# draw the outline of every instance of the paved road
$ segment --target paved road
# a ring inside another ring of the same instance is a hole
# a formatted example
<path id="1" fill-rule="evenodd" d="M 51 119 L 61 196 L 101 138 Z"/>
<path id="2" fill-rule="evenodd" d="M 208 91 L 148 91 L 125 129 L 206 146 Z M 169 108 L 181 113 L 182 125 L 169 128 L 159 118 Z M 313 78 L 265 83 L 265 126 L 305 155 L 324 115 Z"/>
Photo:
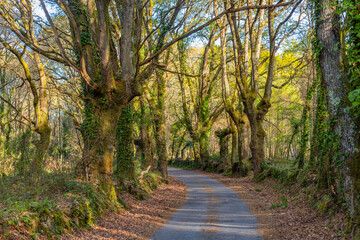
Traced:
<path id="1" fill-rule="evenodd" d="M 154 240 L 188 240 L 192 239 L 201 240 L 217 239 L 222 240 L 253 240 L 261 239 L 257 229 L 257 220 L 250 212 L 246 204 L 241 200 L 236 192 L 228 188 L 221 183 L 217 181 L 207 177 L 187 171 L 169 168 L 169 174 L 181 180 L 188 185 L 188 199 L 182 207 L 172 215 L 171 219 L 160 229 L 155 234 L 151 239 Z"/>

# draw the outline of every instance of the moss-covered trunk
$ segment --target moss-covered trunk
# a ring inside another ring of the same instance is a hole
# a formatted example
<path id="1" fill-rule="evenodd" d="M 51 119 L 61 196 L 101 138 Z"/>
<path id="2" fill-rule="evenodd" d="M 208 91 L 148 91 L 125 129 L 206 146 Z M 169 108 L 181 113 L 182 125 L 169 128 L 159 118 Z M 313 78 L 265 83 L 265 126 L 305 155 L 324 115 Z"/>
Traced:
<path id="1" fill-rule="evenodd" d="M 321 80 L 324 85 L 327 95 L 328 110 L 330 119 L 332 121 L 331 128 L 335 132 L 338 139 L 334 139 L 339 143 L 339 148 L 333 150 L 342 153 L 338 155 L 332 152 L 331 163 L 338 163 L 336 167 L 338 167 L 336 185 L 340 190 L 343 185 L 344 193 L 349 207 L 349 211 L 351 218 L 352 239 L 360 239 L 360 184 L 359 131 L 359 122 L 348 108 L 349 105 L 348 96 L 351 89 L 350 83 L 343 72 L 340 36 L 340 29 L 341 23 L 340 16 L 336 11 L 335 5 L 338 1 L 330 0 L 319 0 L 315 2 L 316 38 L 316 49 L 318 68 L 321 73 Z"/>
<path id="2" fill-rule="evenodd" d="M 40 77 L 40 83 L 38 96 L 34 96 L 34 104 L 36 119 L 35 131 L 39 134 L 40 138 L 36 145 L 36 154 L 33 162 L 33 166 L 35 171 L 39 172 L 43 169 L 47 151 L 50 143 L 51 130 L 50 126 L 48 122 L 49 115 L 48 111 L 47 92 L 47 76 L 46 76 L 43 64 L 41 62 L 39 54 L 35 53 L 34 55 Z"/>
<path id="3" fill-rule="evenodd" d="M 245 139 L 246 139 L 245 124 L 243 123 L 238 123 L 240 124 L 236 124 L 237 136 L 237 145 L 238 161 L 238 165 L 237 169 L 234 169 L 234 166 L 232 166 L 233 169 L 240 173 L 241 176 L 246 176 L 247 174 L 247 169 L 245 164 L 248 159 L 248 152 Z"/>
<path id="4" fill-rule="evenodd" d="M 116 155 L 116 174 L 119 180 L 123 182 L 130 180 L 135 180 L 135 170 L 134 155 L 133 148 L 134 150 L 133 137 L 133 122 L 132 107 L 130 103 L 128 106 L 124 108 L 117 122 L 116 131 L 117 154 Z"/>
<path id="5" fill-rule="evenodd" d="M 33 163 L 33 168 L 38 174 L 44 167 L 45 158 L 50 142 L 51 129 L 49 126 L 46 121 L 46 124 L 43 125 L 36 131 L 39 135 L 39 139 L 36 144 L 36 150 L 35 157 Z"/>
<path id="6" fill-rule="evenodd" d="M 200 146 L 200 143 L 198 139 L 196 138 L 192 138 L 193 140 L 193 146 L 194 158 L 196 165 L 196 166 L 200 166 L 201 164 Z"/>
<path id="7" fill-rule="evenodd" d="M 254 120 L 250 120 L 251 134 L 250 151 L 251 149 L 251 160 L 255 177 L 259 175 L 262 171 L 262 165 L 264 161 L 265 157 L 265 150 L 264 148 L 265 144 L 265 140 L 266 134 L 264 130 L 262 125 L 263 121 L 260 119 L 252 119 Z"/>
<path id="8" fill-rule="evenodd" d="M 116 200 L 116 195 L 112 180 L 113 172 L 113 162 L 115 146 L 116 132 L 116 125 L 118 118 L 125 106 L 121 105 L 109 105 L 106 101 L 99 103 L 87 101 L 85 107 L 85 118 L 82 127 L 82 133 L 84 141 L 84 150 L 82 162 L 83 164 L 80 169 L 88 181 L 96 183 L 105 191 L 110 199 Z"/>
<path id="9" fill-rule="evenodd" d="M 165 115 L 165 98 L 166 94 L 165 77 L 163 71 L 157 71 L 157 103 L 155 115 L 155 136 L 156 146 L 158 158 L 158 169 L 162 176 L 165 181 L 167 181 L 168 174 L 167 169 L 167 147 L 166 138 Z"/>
<path id="10" fill-rule="evenodd" d="M 209 165 L 209 143 L 210 131 L 206 129 L 207 130 L 205 130 L 201 132 L 199 141 L 200 153 L 201 165 L 203 169 L 207 168 Z"/>
<path id="11" fill-rule="evenodd" d="M 226 128 L 225 129 L 219 130 L 215 132 L 216 136 L 219 138 L 220 156 L 220 168 L 223 169 L 229 168 L 231 165 L 229 157 L 229 135 L 233 133 L 232 129 Z"/>
<path id="12" fill-rule="evenodd" d="M 179 158 L 179 155 L 181 151 L 181 147 L 185 140 L 185 136 L 186 132 L 185 130 L 182 136 L 178 141 L 178 142 L 175 153 L 175 159 Z"/>
<path id="13" fill-rule="evenodd" d="M 166 141 L 165 130 L 166 132 L 164 120 L 162 118 L 164 117 L 159 117 L 162 119 L 155 120 L 155 125 L 156 131 L 155 133 L 156 147 L 158 158 L 158 169 L 161 175 L 164 179 L 165 180 L 167 180 L 168 175 L 167 170 L 167 156 Z"/>
<path id="14" fill-rule="evenodd" d="M 307 150 L 309 135 L 309 122 L 308 122 L 310 107 L 309 108 L 308 102 L 306 102 L 304 107 L 300 124 L 302 127 L 302 131 L 300 143 L 300 149 L 299 153 L 297 157 L 298 167 L 298 169 L 302 169 L 304 168 L 305 160 L 305 155 Z"/>
<path id="15" fill-rule="evenodd" d="M 231 149 L 230 166 L 233 166 L 234 165 L 237 149 L 237 134 L 236 127 L 233 132 L 231 137 L 232 141 Z"/>
<path id="16" fill-rule="evenodd" d="M 136 140 L 135 139 L 135 143 L 139 148 L 141 152 L 142 165 L 146 168 L 146 167 L 150 166 L 153 171 L 155 168 L 153 153 L 152 148 L 152 141 L 150 135 L 151 137 L 152 129 L 152 122 L 149 118 L 149 113 L 145 110 L 147 109 L 144 102 L 144 97 L 140 95 L 140 121 L 139 128 L 140 134 L 139 132 L 140 138 Z"/>

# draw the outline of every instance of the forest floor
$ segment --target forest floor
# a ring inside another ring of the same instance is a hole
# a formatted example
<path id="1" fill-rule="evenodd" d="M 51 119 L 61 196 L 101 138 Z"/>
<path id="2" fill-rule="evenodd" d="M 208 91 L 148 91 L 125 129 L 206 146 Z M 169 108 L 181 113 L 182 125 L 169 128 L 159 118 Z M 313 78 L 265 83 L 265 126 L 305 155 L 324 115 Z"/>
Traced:
<path id="1" fill-rule="evenodd" d="M 181 181 L 169 175 L 169 184 L 161 184 L 158 189 L 153 191 L 150 197 L 144 200 L 138 200 L 129 194 L 123 194 L 121 197 L 124 202 L 128 206 L 128 210 L 118 213 L 112 213 L 98 220 L 91 230 L 86 230 L 82 229 L 74 233 L 63 235 L 61 239 L 71 239 L 75 240 L 84 239 L 121 239 L 132 240 L 147 239 L 154 234 L 156 230 L 160 228 L 170 217 L 174 211 L 184 204 L 187 197 L 187 189 L 185 184 Z"/>
<path id="2" fill-rule="evenodd" d="M 340 212 L 328 212 L 322 213 L 317 210 L 306 191 L 299 186 L 287 186 L 274 179 L 267 179 L 259 183 L 252 181 L 250 177 L 241 178 L 229 177 L 216 173 L 211 173 L 198 170 L 190 170 L 190 171 L 207 176 L 219 181 L 228 187 L 238 192 L 240 196 L 248 205 L 251 211 L 258 218 L 258 229 L 264 240 L 308 240 L 312 239 L 320 240 L 343 239 L 348 239 L 348 236 L 344 233 L 347 223 L 345 214 Z"/>

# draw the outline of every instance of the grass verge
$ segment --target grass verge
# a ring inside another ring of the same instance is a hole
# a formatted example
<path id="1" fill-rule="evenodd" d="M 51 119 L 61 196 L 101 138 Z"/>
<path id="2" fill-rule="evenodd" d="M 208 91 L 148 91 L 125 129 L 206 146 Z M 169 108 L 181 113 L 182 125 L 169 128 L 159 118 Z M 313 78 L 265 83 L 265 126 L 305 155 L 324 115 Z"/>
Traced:
<path id="1" fill-rule="evenodd" d="M 101 189 L 91 183 L 75 180 L 70 174 L 48 173 L 44 173 L 42 177 L 36 182 L 31 181 L 30 178 L 15 176 L 3 176 L 0 180 L 0 239 L 57 239 L 59 235 L 81 228 L 91 228 L 96 222 L 97 218 L 107 212 L 115 211 L 119 211 L 126 206 L 120 198 L 118 202 L 113 202 L 108 199 Z M 161 180 L 157 174 L 149 173 L 139 182 L 127 183 L 122 186 L 117 187 L 118 196 L 123 191 L 127 191 L 135 195 L 140 199 L 144 199 L 151 194 L 152 189 L 156 189 Z"/>

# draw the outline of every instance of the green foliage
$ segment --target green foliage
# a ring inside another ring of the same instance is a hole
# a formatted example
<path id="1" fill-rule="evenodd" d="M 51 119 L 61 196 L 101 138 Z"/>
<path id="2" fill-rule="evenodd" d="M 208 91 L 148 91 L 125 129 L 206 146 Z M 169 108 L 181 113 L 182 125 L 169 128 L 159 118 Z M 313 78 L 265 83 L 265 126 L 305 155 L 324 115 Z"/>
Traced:
<path id="1" fill-rule="evenodd" d="M 128 180 L 119 185 L 120 189 L 118 189 L 119 193 L 124 191 L 131 194 L 137 198 L 139 200 L 143 200 L 149 197 L 154 189 L 155 190 L 156 190 L 163 180 L 159 173 L 150 172 L 143 175 L 141 179 L 132 180 Z"/>
<path id="2" fill-rule="evenodd" d="M 117 152 L 116 156 L 117 166 L 116 173 L 119 178 L 125 180 L 134 180 L 135 168 L 134 156 L 133 147 L 134 149 L 133 142 L 133 122 L 132 107 L 130 104 L 124 108 L 121 115 L 118 120 L 116 130 L 117 148 Z"/>
<path id="3" fill-rule="evenodd" d="M 281 196 L 281 203 L 273 203 L 270 208 L 272 209 L 281 207 L 286 208 L 288 207 L 288 200 L 285 196 Z"/>
<path id="4" fill-rule="evenodd" d="M 168 166 L 170 167 L 174 167 L 183 169 L 187 170 L 185 169 L 196 169 L 197 167 L 196 161 L 186 160 L 174 160 L 170 162 L 169 162 Z"/>
<path id="5" fill-rule="evenodd" d="M 332 198 L 327 195 L 323 195 L 320 200 L 316 202 L 316 208 L 320 213 L 325 214 L 327 211 L 332 201 Z"/>
<path id="6" fill-rule="evenodd" d="M 92 37 L 91 33 L 82 31 L 80 34 L 80 37 L 82 46 L 89 45 L 87 44 L 94 45 L 93 40 L 92 42 Z"/>
<path id="7" fill-rule="evenodd" d="M 358 6 L 358 2 L 353 0 L 347 0 L 341 2 L 339 14 L 341 12 L 345 12 L 347 17 L 345 22 L 346 26 L 347 34 L 345 38 L 346 43 L 345 48 L 345 57 L 346 65 L 348 76 L 352 85 L 353 89 L 349 94 L 349 99 L 352 104 L 352 108 L 359 117 L 360 113 L 360 70 L 359 65 L 360 67 L 360 10 Z"/>
<path id="8" fill-rule="evenodd" d="M 280 180 L 280 182 L 285 183 L 290 185 L 296 181 L 299 171 L 298 169 L 293 167 L 294 166 L 281 166 L 277 164 L 271 163 L 266 163 L 266 162 L 261 166 L 264 170 L 259 176 L 259 181 L 261 181 L 265 179 L 265 177 L 271 177 Z"/>
<path id="9" fill-rule="evenodd" d="M 98 188 L 88 183 L 71 180 L 72 176 L 53 173 L 49 174 L 45 174 L 35 183 L 30 183 L 28 178 L 10 177 L 4 177 L 0 179 L 0 225 L 4 226 L 0 230 L 0 234 L 16 235 L 16 231 L 21 231 L 22 234 L 29 237 L 38 234 L 45 235 L 47 239 L 57 238 L 56 235 L 69 231 L 73 228 L 82 227 L 90 228 L 96 218 L 108 211 L 114 211 L 120 208 L 120 204 L 109 201 L 105 193 Z"/>

